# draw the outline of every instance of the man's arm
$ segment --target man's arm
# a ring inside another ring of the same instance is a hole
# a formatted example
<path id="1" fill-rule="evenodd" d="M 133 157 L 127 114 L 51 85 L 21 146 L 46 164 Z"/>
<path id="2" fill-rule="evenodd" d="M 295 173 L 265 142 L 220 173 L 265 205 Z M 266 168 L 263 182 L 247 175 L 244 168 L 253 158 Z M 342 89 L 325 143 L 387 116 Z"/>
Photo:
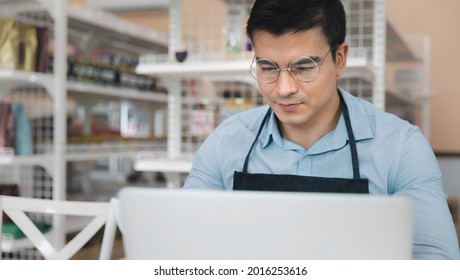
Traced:
<path id="1" fill-rule="evenodd" d="M 186 189 L 217 189 L 224 190 L 224 184 L 222 180 L 220 164 L 222 164 L 222 151 L 220 150 L 218 138 L 218 134 L 215 130 L 202 144 L 196 154 L 190 172 L 185 181 L 183 188 Z"/>
<path id="2" fill-rule="evenodd" d="M 446 196 L 443 190 L 441 172 L 438 163 L 430 146 L 418 129 L 409 132 L 404 144 L 399 151 L 401 155 L 396 172 L 396 176 L 390 184 L 394 187 L 394 194 L 408 197 L 412 202 L 414 214 L 414 226 L 413 259 L 459 259 L 460 257 L 458 241 L 450 212 L 447 205 Z"/>

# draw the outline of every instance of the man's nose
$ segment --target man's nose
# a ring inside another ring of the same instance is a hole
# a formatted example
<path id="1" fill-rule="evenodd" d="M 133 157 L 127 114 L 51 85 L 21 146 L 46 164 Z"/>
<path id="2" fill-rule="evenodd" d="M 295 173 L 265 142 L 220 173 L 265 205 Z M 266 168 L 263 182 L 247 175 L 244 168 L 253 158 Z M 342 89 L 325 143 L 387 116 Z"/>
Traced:
<path id="1" fill-rule="evenodd" d="M 284 68 L 286 69 L 281 69 L 280 74 L 277 81 L 278 92 L 280 96 L 287 96 L 293 93 L 297 92 L 298 86 L 296 78 L 295 78 L 293 73 L 291 72 L 289 68 Z"/>

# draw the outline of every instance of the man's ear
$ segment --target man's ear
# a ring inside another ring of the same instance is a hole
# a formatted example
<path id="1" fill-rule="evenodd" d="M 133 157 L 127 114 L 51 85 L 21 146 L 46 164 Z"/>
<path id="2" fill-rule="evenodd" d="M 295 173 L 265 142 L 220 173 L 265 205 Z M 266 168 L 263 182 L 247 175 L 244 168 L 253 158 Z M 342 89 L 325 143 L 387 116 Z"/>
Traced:
<path id="1" fill-rule="evenodd" d="M 348 55 L 349 47 L 348 43 L 344 42 L 344 43 L 340 45 L 336 53 L 336 63 L 337 73 L 337 77 L 341 77 L 345 72 L 347 60 Z"/>

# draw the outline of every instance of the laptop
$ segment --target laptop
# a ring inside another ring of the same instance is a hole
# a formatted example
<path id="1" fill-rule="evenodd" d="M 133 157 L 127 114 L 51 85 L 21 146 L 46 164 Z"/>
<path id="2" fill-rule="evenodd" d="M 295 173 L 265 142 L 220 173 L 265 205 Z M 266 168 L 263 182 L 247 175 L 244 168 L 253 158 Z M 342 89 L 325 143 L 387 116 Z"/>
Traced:
<path id="1" fill-rule="evenodd" d="M 409 201 L 400 197 L 396 197 L 356 194 L 335 194 L 239 191 L 213 191 L 170 189 L 159 189 L 143 187 L 125 187 L 118 193 L 124 248 L 127 259 L 160 260 L 277 260 L 313 260 L 410 259 L 412 244 L 412 213 Z"/>

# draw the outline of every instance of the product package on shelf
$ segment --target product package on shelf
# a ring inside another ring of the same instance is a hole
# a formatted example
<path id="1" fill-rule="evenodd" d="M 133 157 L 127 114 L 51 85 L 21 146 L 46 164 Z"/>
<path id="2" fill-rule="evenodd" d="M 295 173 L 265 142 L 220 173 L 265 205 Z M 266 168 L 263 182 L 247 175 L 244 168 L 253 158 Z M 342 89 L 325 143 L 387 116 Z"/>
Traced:
<path id="1" fill-rule="evenodd" d="M 19 155 L 30 155 L 33 153 L 32 134 L 29 121 L 26 113 L 23 104 L 16 102 L 0 102 L 0 148 L 10 148 L 14 150 L 14 154 Z"/>
<path id="2" fill-rule="evenodd" d="M 10 102 L 0 102 L 0 148 L 14 148 L 16 136 L 15 124 L 14 120 L 14 116 L 11 104 Z"/>
<path id="3" fill-rule="evenodd" d="M 67 73 L 68 79 L 80 82 L 85 82 L 103 85 L 112 86 L 148 92 L 166 93 L 157 78 L 151 76 L 136 74 L 135 69 L 139 59 L 112 53 L 100 50 L 94 50 L 89 54 L 84 54 L 80 47 L 70 44 L 69 48 Z M 48 63 L 48 72 L 52 72 L 52 56 Z"/>
<path id="4" fill-rule="evenodd" d="M 9 19 L 0 19 L 0 69 L 30 71 L 36 71 L 37 47 L 38 44 L 36 27 L 32 25 L 17 22 L 11 18 Z"/>
<path id="5" fill-rule="evenodd" d="M 52 141 L 53 133 L 53 107 L 53 99 L 49 96 L 43 88 L 26 87 L 18 87 L 10 91 L 4 98 L 3 103 L 7 106 L 11 107 L 15 133 L 14 144 L 10 147 L 14 150 L 14 154 L 23 156 L 50 151 L 50 149 L 41 152 L 36 148 L 46 141 Z M 67 98 L 66 107 L 69 115 L 76 111 L 76 103 L 70 97 Z M 0 122 L 7 120 L 0 117 Z"/>
<path id="6" fill-rule="evenodd" d="M 47 27 L 36 27 L 37 38 L 36 59 L 35 71 L 37 72 L 44 73 L 46 72 L 46 65 L 48 58 L 49 55 L 48 50 L 48 41 L 49 43 L 51 33 L 49 28 Z"/>
<path id="7" fill-rule="evenodd" d="M 16 103 L 12 103 L 12 109 L 14 117 L 15 127 L 15 144 L 14 149 L 16 155 L 31 155 L 33 152 L 32 134 L 31 129 L 25 109 L 22 103 L 18 103 L 14 102 Z"/>

